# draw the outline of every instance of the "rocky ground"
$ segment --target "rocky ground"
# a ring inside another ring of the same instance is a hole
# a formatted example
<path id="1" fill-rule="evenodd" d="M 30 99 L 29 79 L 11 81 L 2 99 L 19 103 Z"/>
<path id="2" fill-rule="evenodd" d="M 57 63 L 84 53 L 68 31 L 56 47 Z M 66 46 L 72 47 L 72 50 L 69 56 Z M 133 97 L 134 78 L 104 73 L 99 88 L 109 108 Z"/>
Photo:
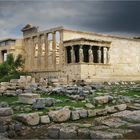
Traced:
<path id="1" fill-rule="evenodd" d="M 55 139 L 53 138 L 62 139 L 109 139 L 132 138 L 140 138 L 139 132 L 140 128 L 140 82 L 113 82 L 95 83 L 87 84 L 83 82 L 74 83 L 70 85 L 60 85 L 57 79 L 53 79 L 51 83 L 47 83 L 43 82 L 35 83 L 33 78 L 29 76 L 23 76 L 19 79 L 14 79 L 9 82 L 4 82 L 0 83 L 0 138 L 3 139 L 15 138 L 16 139 L 46 138 Z"/>

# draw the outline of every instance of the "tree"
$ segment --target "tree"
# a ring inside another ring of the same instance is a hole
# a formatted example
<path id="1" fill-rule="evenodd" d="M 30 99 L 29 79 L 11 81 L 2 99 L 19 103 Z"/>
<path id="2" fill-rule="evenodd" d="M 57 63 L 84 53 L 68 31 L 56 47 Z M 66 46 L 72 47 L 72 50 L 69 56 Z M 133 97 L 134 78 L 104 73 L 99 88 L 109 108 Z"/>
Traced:
<path id="1" fill-rule="evenodd" d="M 13 75 L 11 74 L 15 75 L 13 74 L 18 73 L 19 70 L 21 70 L 19 69 L 23 67 L 24 63 L 24 58 L 23 60 L 22 55 L 19 54 L 15 59 L 13 55 L 14 54 L 8 54 L 7 56 L 7 60 L 1 64 L 0 65 L 0 78 L 5 77 L 3 76 Z"/>
<path id="2" fill-rule="evenodd" d="M 0 78 L 1 78 L 6 75 L 8 75 L 8 68 L 6 63 L 4 63 L 0 65 Z"/>

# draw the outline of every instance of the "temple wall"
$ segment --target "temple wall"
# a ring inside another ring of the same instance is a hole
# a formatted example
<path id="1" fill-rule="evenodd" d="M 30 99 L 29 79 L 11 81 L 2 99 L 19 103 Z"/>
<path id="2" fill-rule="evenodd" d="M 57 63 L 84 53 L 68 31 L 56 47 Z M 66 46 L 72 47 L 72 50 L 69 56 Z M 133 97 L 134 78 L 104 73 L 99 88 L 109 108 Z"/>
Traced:
<path id="1" fill-rule="evenodd" d="M 90 39 L 97 40 L 111 41 L 110 49 L 109 50 L 110 60 L 108 64 L 86 64 L 88 63 L 82 64 L 74 64 L 79 66 L 78 69 L 73 68 L 75 67 L 77 68 L 73 63 L 73 66 L 69 66 L 69 64 L 67 64 L 67 66 L 66 73 L 72 77 L 76 77 L 74 78 L 79 80 L 94 81 L 105 81 L 122 80 L 127 81 L 136 80 L 140 80 L 140 42 L 138 41 L 128 39 L 124 39 L 106 36 L 102 36 L 90 34 L 75 32 L 68 31 L 64 31 L 64 40 L 69 40 L 77 38 L 86 38 Z M 80 78 L 76 76 L 72 73 L 76 73 L 77 69 L 78 70 L 80 74 L 81 71 L 81 75 Z M 72 69 L 72 71 L 67 71 L 67 69 Z"/>
<path id="2" fill-rule="evenodd" d="M 127 80 L 125 81 L 132 80 L 140 80 L 140 41 L 134 41 L 136 40 L 108 36 L 98 35 L 94 33 L 86 33 L 74 31 L 67 30 L 63 29 L 61 33 L 61 45 L 59 49 L 59 65 L 58 63 L 55 69 L 54 66 L 53 54 L 48 52 L 48 44 L 46 36 L 49 33 L 42 34 L 45 35 L 45 43 L 47 57 L 45 56 L 41 56 L 40 53 L 41 46 L 40 41 L 42 40 L 39 40 L 39 57 L 35 57 L 35 43 L 35 38 L 36 36 L 37 40 L 40 35 L 32 36 L 29 37 L 24 39 L 25 47 L 25 56 L 26 60 L 25 65 L 27 71 L 32 72 L 35 77 L 48 77 L 52 78 L 54 77 L 59 79 L 63 79 L 66 83 L 70 82 L 74 80 L 85 80 L 90 82 L 93 81 L 102 81 Z M 110 58 L 109 63 L 105 64 L 95 63 L 92 64 L 88 63 L 77 63 L 67 64 L 66 59 L 66 55 L 65 48 L 63 43 L 67 40 L 75 39 L 78 38 L 85 38 L 93 40 L 97 40 L 110 41 L 111 43 L 109 47 L 109 54 Z"/>
<path id="3" fill-rule="evenodd" d="M 3 50 L 7 51 L 7 55 L 8 54 L 12 53 L 14 56 L 15 57 L 17 57 L 18 54 L 21 54 L 24 58 L 24 51 L 23 44 L 23 40 L 21 39 L 16 39 L 15 44 L 11 45 L 0 46 L 0 63 L 4 62 L 3 61 L 2 55 L 2 51 L 5 51 Z"/>

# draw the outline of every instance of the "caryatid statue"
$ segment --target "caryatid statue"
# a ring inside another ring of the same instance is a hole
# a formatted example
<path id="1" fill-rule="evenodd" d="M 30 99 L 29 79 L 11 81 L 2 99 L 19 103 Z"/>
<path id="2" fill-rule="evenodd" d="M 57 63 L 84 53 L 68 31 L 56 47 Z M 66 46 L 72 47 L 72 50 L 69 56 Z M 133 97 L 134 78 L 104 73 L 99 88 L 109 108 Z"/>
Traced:
<path id="1" fill-rule="evenodd" d="M 83 51 L 82 46 L 81 44 L 79 51 L 80 57 L 79 55 L 80 59 L 79 57 L 81 63 L 82 61 L 83 63 Z"/>
<path id="2" fill-rule="evenodd" d="M 93 62 L 93 53 L 92 46 L 91 46 L 88 52 L 89 54 L 89 62 Z"/>
<path id="3" fill-rule="evenodd" d="M 72 46 L 70 50 L 71 58 L 72 63 L 76 62 L 75 61 L 75 57 L 74 50 L 74 46 Z"/>

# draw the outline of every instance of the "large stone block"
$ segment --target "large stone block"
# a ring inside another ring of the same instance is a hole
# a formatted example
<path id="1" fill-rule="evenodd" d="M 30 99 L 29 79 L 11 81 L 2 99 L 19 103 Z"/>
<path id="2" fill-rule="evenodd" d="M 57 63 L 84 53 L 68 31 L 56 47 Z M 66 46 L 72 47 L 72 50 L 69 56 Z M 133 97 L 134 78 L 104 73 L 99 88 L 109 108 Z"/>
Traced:
<path id="1" fill-rule="evenodd" d="M 60 131 L 60 139 L 76 139 L 77 137 L 77 133 L 74 127 L 68 127 L 64 128 L 61 128 Z"/>
<path id="2" fill-rule="evenodd" d="M 32 82 L 32 77 L 31 76 L 27 76 L 26 79 L 26 80 L 28 83 Z"/>
<path id="3" fill-rule="evenodd" d="M 88 109 L 88 117 L 92 117 L 96 116 L 96 111 L 90 109 L 89 111 Z"/>
<path id="4" fill-rule="evenodd" d="M 127 106 L 126 104 L 119 104 L 121 105 L 116 105 L 115 108 L 120 111 L 122 111 L 126 110 Z"/>
<path id="5" fill-rule="evenodd" d="M 79 115 L 78 111 L 71 111 L 71 118 L 72 120 L 76 120 L 80 119 L 80 115 Z"/>
<path id="6" fill-rule="evenodd" d="M 46 102 L 45 98 L 38 98 L 38 100 L 37 98 L 35 102 L 34 102 L 32 107 L 35 109 L 44 109 L 46 104 Z"/>
<path id="7" fill-rule="evenodd" d="M 17 95 L 15 90 L 7 90 L 4 94 L 4 95 L 9 96 L 16 96 Z"/>
<path id="8" fill-rule="evenodd" d="M 57 103 L 56 99 L 52 98 L 40 98 L 36 99 L 36 100 L 33 104 L 33 108 L 36 109 L 41 109 L 45 108 L 45 106 L 49 107 L 55 105 L 56 101 Z"/>
<path id="9" fill-rule="evenodd" d="M 10 83 L 18 83 L 18 79 L 12 79 L 11 78 Z"/>
<path id="10" fill-rule="evenodd" d="M 43 115 L 45 116 L 41 116 L 40 119 L 40 120 L 42 124 L 46 124 L 50 123 L 50 119 L 48 115 Z"/>
<path id="11" fill-rule="evenodd" d="M 89 139 L 90 135 L 88 128 L 80 128 L 82 129 L 78 129 L 78 138 L 83 139 Z"/>
<path id="12" fill-rule="evenodd" d="M 88 116 L 87 111 L 86 109 L 78 109 L 77 111 L 79 114 L 81 119 L 82 118 L 86 118 Z"/>
<path id="13" fill-rule="evenodd" d="M 70 117 L 71 111 L 68 109 L 63 108 L 63 109 L 58 110 L 54 111 L 50 111 L 48 114 L 51 119 L 55 122 L 64 122 L 70 119 Z"/>
<path id="14" fill-rule="evenodd" d="M 104 104 L 109 102 L 109 101 L 113 99 L 113 97 L 111 96 L 97 96 L 99 97 L 95 97 L 95 100 L 96 104 Z"/>
<path id="15" fill-rule="evenodd" d="M 20 83 L 26 83 L 26 76 L 20 76 L 20 79 L 17 81 Z"/>
<path id="16" fill-rule="evenodd" d="M 58 139 L 59 138 L 60 128 L 60 127 L 56 125 L 51 125 L 53 126 L 48 127 L 47 133 L 49 138 Z"/>
<path id="17" fill-rule="evenodd" d="M 123 135 L 119 133 L 108 132 L 102 131 L 90 131 L 90 135 L 91 139 L 119 139 L 123 137 Z"/>
<path id="18" fill-rule="evenodd" d="M 40 98 L 40 95 L 39 94 L 27 93 L 25 94 L 20 94 L 19 97 L 19 102 L 26 104 L 33 104 L 35 102 L 37 98 Z"/>
<path id="19" fill-rule="evenodd" d="M 12 108 L 8 107 L 4 108 L 0 108 L 0 116 L 9 116 L 13 114 L 13 112 Z"/>
<path id="20" fill-rule="evenodd" d="M 1 82 L 0 85 L 3 86 L 8 86 L 9 84 L 9 82 Z"/>
<path id="21" fill-rule="evenodd" d="M 20 114 L 16 116 L 16 120 L 17 120 L 28 125 L 34 126 L 35 125 L 39 124 L 39 122 L 40 118 L 38 113 L 31 113 L 27 114 Z"/>

